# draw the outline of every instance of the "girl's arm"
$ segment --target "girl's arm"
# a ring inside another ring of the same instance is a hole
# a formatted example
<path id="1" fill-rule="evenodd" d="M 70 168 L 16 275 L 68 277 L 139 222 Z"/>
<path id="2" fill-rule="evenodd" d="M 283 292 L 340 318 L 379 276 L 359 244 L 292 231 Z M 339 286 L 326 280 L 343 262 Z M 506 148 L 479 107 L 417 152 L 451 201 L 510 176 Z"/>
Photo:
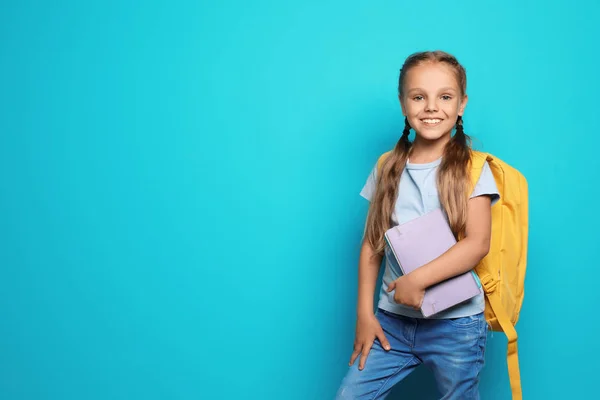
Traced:
<path id="1" fill-rule="evenodd" d="M 471 270 L 488 254 L 490 246 L 491 230 L 491 197 L 482 194 L 469 200 L 468 207 L 465 237 L 438 258 L 410 273 L 416 285 L 424 289 L 442 281 Z"/>
<path id="2" fill-rule="evenodd" d="M 350 359 L 349 365 L 354 364 L 355 360 L 360 356 L 358 370 L 364 369 L 367 358 L 374 341 L 378 339 L 382 347 L 387 351 L 391 349 L 390 345 L 377 318 L 374 314 L 373 301 L 375 288 L 380 266 L 383 257 L 379 255 L 374 255 L 373 249 L 367 239 L 365 238 L 362 245 L 359 260 L 358 304 L 357 305 L 357 319 L 354 346 L 354 350 Z"/>
<path id="3" fill-rule="evenodd" d="M 382 259 L 382 255 L 375 255 L 369 241 L 365 238 L 362 243 L 359 260 L 358 287 L 357 316 L 362 316 L 373 315 L 374 307 L 373 302 L 377 279 Z"/>
<path id="4" fill-rule="evenodd" d="M 387 288 L 388 293 L 395 289 L 394 300 L 398 303 L 403 304 L 417 309 L 421 306 L 426 289 L 435 284 L 473 269 L 486 255 L 489 251 L 491 234 L 491 199 L 487 194 L 469 199 L 465 237 L 459 241 L 446 252 L 431 262 L 393 281 Z"/>

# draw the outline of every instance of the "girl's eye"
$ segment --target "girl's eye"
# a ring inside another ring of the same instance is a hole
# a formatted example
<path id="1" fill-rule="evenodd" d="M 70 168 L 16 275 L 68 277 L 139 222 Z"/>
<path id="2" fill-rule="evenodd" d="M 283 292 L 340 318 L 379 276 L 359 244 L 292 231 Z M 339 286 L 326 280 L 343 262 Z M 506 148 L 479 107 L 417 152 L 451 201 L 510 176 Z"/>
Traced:
<path id="1" fill-rule="evenodd" d="M 444 100 L 451 100 L 452 97 L 448 95 L 443 95 L 442 98 Z"/>
<path id="2" fill-rule="evenodd" d="M 414 100 L 418 101 L 423 99 L 423 96 L 418 95 L 418 96 L 413 97 L 413 101 Z"/>

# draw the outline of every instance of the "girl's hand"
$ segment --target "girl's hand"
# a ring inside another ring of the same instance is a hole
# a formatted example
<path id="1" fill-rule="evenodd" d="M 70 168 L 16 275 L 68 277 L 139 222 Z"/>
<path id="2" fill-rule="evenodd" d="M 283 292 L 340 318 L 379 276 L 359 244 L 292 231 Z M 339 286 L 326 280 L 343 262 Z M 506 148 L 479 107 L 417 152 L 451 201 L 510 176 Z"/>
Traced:
<path id="1" fill-rule="evenodd" d="M 424 299 L 425 289 L 415 277 L 416 276 L 410 273 L 402 276 L 390 284 L 387 289 L 388 293 L 395 289 L 394 298 L 395 302 L 419 310 Z"/>
<path id="2" fill-rule="evenodd" d="M 378 339 L 382 347 L 386 350 L 390 350 L 391 348 L 380 324 L 373 313 L 365 316 L 359 316 L 357 320 L 354 347 L 354 351 L 351 356 L 349 366 L 353 365 L 357 357 L 361 355 L 358 369 L 361 370 L 364 368 L 368 355 L 375 339 Z"/>

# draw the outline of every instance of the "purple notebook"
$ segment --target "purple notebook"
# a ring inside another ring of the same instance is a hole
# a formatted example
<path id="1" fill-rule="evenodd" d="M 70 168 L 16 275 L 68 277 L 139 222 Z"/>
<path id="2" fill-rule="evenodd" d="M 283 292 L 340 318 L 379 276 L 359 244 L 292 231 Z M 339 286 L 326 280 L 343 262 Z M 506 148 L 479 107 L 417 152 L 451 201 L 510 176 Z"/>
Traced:
<path id="1" fill-rule="evenodd" d="M 446 218 L 441 209 L 439 208 L 422 216 L 388 230 L 385 234 L 385 238 L 401 268 L 402 272 L 406 274 L 432 261 L 450 249 L 456 242 Z M 481 292 L 478 280 L 474 277 L 474 273 L 470 271 L 437 284 L 427 289 L 424 298 L 421 310 L 424 317 L 428 317 L 474 297 Z"/>

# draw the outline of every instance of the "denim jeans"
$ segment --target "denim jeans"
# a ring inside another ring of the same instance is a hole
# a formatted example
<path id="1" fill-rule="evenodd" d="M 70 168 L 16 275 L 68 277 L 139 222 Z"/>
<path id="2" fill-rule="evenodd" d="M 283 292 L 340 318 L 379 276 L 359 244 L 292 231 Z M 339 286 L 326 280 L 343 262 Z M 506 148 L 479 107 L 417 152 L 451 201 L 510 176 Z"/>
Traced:
<path id="1" fill-rule="evenodd" d="M 487 325 L 483 313 L 472 316 L 450 319 L 426 319 L 405 317 L 379 309 L 376 314 L 392 350 L 387 351 L 383 349 L 379 341 L 375 340 L 362 371 L 358 370 L 359 358 L 349 367 L 335 398 L 339 400 L 345 399 L 362 400 L 384 399 L 390 392 L 393 386 L 402 380 L 419 365 L 424 364 L 432 371 L 443 400 L 479 400 L 479 375 L 484 363 L 484 353 L 487 335 Z"/>

